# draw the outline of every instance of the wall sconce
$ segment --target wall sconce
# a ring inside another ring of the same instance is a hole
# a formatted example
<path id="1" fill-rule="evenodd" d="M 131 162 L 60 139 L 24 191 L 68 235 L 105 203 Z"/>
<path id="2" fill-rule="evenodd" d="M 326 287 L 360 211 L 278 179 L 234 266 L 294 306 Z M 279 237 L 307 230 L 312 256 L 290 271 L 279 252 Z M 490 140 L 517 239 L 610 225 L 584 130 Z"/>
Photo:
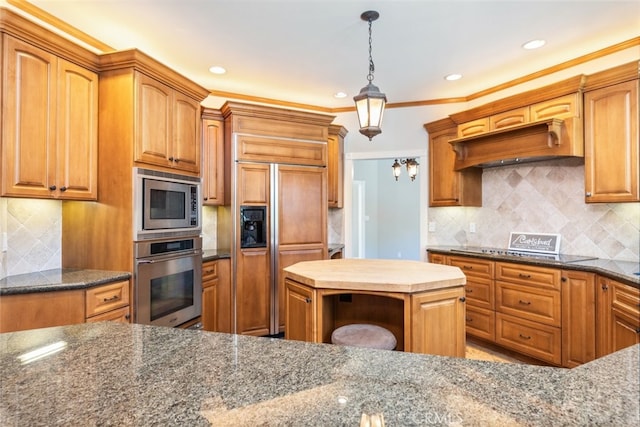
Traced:
<path id="1" fill-rule="evenodd" d="M 417 176 L 419 163 L 417 162 L 415 158 L 409 158 L 401 160 L 400 159 L 400 163 L 396 158 L 392 166 L 393 172 L 396 182 L 401 173 L 401 163 L 406 165 L 407 172 L 411 180 L 414 181 L 416 176 Z"/>
<path id="2" fill-rule="evenodd" d="M 372 37 L 371 35 L 372 21 L 377 20 L 379 16 L 378 11 L 366 11 L 361 14 L 361 19 L 367 21 L 369 25 L 369 72 L 367 76 L 368 85 L 362 88 L 359 94 L 354 97 L 360 127 L 359 132 L 368 137 L 371 142 L 373 137 L 381 133 L 381 125 L 385 104 L 387 100 L 385 94 L 381 92 L 378 87 L 372 84 L 374 69 L 374 64 L 372 58 Z"/>

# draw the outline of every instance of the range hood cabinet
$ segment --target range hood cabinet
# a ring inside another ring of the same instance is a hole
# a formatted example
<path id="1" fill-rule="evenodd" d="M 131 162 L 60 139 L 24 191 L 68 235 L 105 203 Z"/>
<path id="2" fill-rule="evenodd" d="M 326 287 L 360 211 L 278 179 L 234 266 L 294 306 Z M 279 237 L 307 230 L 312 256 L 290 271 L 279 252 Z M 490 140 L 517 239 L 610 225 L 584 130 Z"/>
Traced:
<path id="1" fill-rule="evenodd" d="M 572 139 L 568 128 L 573 128 L 572 119 L 549 118 L 547 119 L 461 138 L 454 139 L 449 141 L 456 153 L 454 170 L 461 170 L 471 167 L 491 167 L 571 156 L 576 157 L 584 157 L 584 148 L 581 134 L 575 135 Z"/>

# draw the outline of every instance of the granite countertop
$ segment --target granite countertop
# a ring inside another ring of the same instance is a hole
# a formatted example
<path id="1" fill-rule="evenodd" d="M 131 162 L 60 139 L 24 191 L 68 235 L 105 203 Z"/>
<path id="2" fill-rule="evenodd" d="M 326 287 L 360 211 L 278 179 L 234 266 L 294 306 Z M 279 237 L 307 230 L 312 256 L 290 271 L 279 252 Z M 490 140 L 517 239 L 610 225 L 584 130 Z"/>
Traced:
<path id="1" fill-rule="evenodd" d="M 0 295 L 6 295 L 30 293 L 69 290 L 90 288 L 96 286 L 123 280 L 128 280 L 132 277 L 130 272 L 98 270 L 82 269 L 52 269 L 52 270 L 9 276 L 0 280 Z"/>
<path id="2" fill-rule="evenodd" d="M 204 249 L 203 252 L 203 262 L 212 261 L 219 259 L 229 259 L 231 256 L 231 251 L 228 249 Z"/>
<path id="3" fill-rule="evenodd" d="M 450 255 L 462 256 L 489 259 L 497 261 L 514 262 L 531 265 L 535 265 L 573 270 L 587 271 L 599 274 L 635 287 L 640 288 L 640 275 L 634 273 L 640 272 L 640 261 L 621 261 L 606 259 L 597 259 L 584 261 L 564 263 L 555 260 L 523 258 L 500 254 L 459 252 L 454 251 L 465 248 L 460 246 L 436 246 L 427 248 L 428 252 Z"/>
<path id="4" fill-rule="evenodd" d="M 559 368 L 471 360 L 391 351 L 360 348 L 130 324 L 103 322 L 0 334 L 0 422 L 3 426 L 74 425 L 174 425 L 197 426 L 290 425 L 359 426 L 362 415 L 383 414 L 386 426 L 435 425 L 485 426 L 490 425 L 530 426 L 638 425 L 640 405 L 639 359 L 640 344 L 570 370 Z M 27 352 L 57 342 L 63 350 L 25 365 L 17 357 Z"/>
<path id="5" fill-rule="evenodd" d="M 466 284 L 466 277 L 458 267 L 447 266 L 416 261 L 405 260 L 367 259 L 334 259 L 301 262 L 287 267 L 284 270 L 286 276 L 298 282 L 314 288 L 393 292 L 411 293 L 460 286 Z"/>

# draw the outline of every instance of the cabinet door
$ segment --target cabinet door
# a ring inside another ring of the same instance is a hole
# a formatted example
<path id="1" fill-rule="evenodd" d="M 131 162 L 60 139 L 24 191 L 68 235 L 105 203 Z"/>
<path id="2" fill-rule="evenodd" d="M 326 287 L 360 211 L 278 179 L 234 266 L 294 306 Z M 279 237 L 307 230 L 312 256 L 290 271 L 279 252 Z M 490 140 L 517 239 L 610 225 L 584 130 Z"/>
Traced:
<path id="1" fill-rule="evenodd" d="M 270 177 L 269 165 L 263 164 L 245 164 L 238 165 L 238 177 L 237 196 L 239 205 L 269 205 Z M 269 235 L 266 240 L 269 241 Z"/>
<path id="2" fill-rule="evenodd" d="M 216 300 L 217 300 L 216 311 L 216 331 L 220 332 L 233 333 L 232 314 L 232 302 L 231 279 L 231 263 L 230 259 L 222 259 L 217 261 L 218 280 Z"/>
<path id="3" fill-rule="evenodd" d="M 56 87 L 57 59 L 54 55 L 8 36 L 4 36 L 2 77 L 3 81 L 2 120 L 2 196 L 54 197 L 50 186 L 55 185 L 56 156 L 56 118 L 57 92 Z"/>
<path id="4" fill-rule="evenodd" d="M 136 72 L 135 78 L 136 90 L 135 101 L 137 105 L 136 118 L 136 129 L 134 155 L 134 161 L 155 165 L 169 167 L 173 166 L 173 154 L 171 153 L 172 141 L 173 103 L 173 90 L 167 86 L 143 74 Z"/>
<path id="5" fill-rule="evenodd" d="M 45 292 L 1 296 L 0 301 L 0 333 L 81 323 L 85 323 L 84 291 L 80 290 Z"/>
<path id="6" fill-rule="evenodd" d="M 236 284 L 236 333 L 261 336 L 270 334 L 271 320 L 271 310 L 272 304 L 270 252 L 269 248 L 254 248 L 250 249 L 241 249 L 237 251 Z"/>
<path id="7" fill-rule="evenodd" d="M 298 262 L 325 259 L 327 252 L 327 208 L 326 185 L 326 168 L 299 167 L 278 165 L 277 180 L 277 210 L 278 214 L 276 242 L 277 248 L 276 281 L 276 298 L 278 302 L 278 317 L 276 325 L 281 332 L 284 328 L 285 304 L 284 274 L 283 269 Z"/>
<path id="8" fill-rule="evenodd" d="M 202 294 L 202 306 L 201 319 L 203 330 L 210 331 L 217 331 L 218 327 L 217 322 L 217 312 L 216 308 L 218 304 L 217 292 L 218 290 L 218 280 L 215 279 L 210 281 L 207 287 L 203 287 Z"/>
<path id="9" fill-rule="evenodd" d="M 173 161 L 172 166 L 183 171 L 192 172 L 198 174 L 200 173 L 200 104 L 192 99 L 173 90 L 173 119 L 172 134 L 170 134 L 170 140 L 171 144 L 169 160 Z"/>
<path id="10" fill-rule="evenodd" d="M 329 129 L 329 135 L 327 147 L 327 151 L 328 161 L 327 165 L 328 185 L 328 206 L 331 208 L 343 208 L 343 167 L 344 137 L 346 134 L 346 129 L 341 126 L 332 125 Z"/>
<path id="11" fill-rule="evenodd" d="M 443 290 L 411 296 L 411 352 L 433 354 L 446 356 L 465 357 L 465 318 L 464 287 Z"/>
<path id="12" fill-rule="evenodd" d="M 202 204 L 209 205 L 224 205 L 224 143 L 223 120 L 203 119 L 202 122 L 203 136 L 202 134 L 203 146 L 203 183 L 202 187 L 204 200 Z"/>
<path id="13" fill-rule="evenodd" d="M 562 282 L 561 287 L 562 297 L 562 366 L 571 368 L 595 359 L 596 354 L 595 285 L 595 274 L 586 272 L 566 270 L 562 272 Z"/>
<path id="14" fill-rule="evenodd" d="M 98 106 L 98 75 L 90 71 L 64 60 L 60 59 L 58 63 L 58 91 L 57 168 L 55 184 L 60 192 L 60 198 L 71 199 L 96 200 L 97 196 Z"/>
<path id="15" fill-rule="evenodd" d="M 285 334 L 285 339 L 313 342 L 315 334 L 313 329 L 314 323 L 314 294 L 313 290 L 305 286 L 299 284 L 289 279 L 285 279 L 285 285 L 286 292 L 285 299 L 286 303 Z"/>
<path id="16" fill-rule="evenodd" d="M 429 206 L 433 207 L 448 206 L 482 206 L 481 169 L 473 168 L 459 172 L 454 170 L 456 154 L 448 140 L 455 138 L 455 127 L 451 129 L 430 134 L 429 143 Z"/>
<path id="17" fill-rule="evenodd" d="M 635 202 L 640 201 L 638 169 L 640 168 L 638 126 L 638 79 L 599 89 L 585 93 L 585 180 L 586 202 Z"/>

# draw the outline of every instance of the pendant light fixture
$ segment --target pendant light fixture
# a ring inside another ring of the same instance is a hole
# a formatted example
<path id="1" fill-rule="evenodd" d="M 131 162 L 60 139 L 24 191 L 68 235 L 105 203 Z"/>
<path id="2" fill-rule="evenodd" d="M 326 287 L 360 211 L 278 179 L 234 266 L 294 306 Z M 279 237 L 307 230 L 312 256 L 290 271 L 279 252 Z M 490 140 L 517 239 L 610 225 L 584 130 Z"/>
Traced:
<path id="1" fill-rule="evenodd" d="M 376 11 L 366 11 L 361 14 L 361 19 L 368 22 L 369 28 L 369 72 L 367 76 L 368 85 L 362 88 L 359 94 L 353 98 L 355 102 L 360 126 L 360 133 L 368 137 L 370 141 L 375 136 L 381 133 L 381 123 L 386 102 L 386 95 L 380 91 L 378 87 L 372 84 L 374 69 L 374 64 L 372 58 L 372 22 L 379 18 L 379 13 Z"/>
<path id="2" fill-rule="evenodd" d="M 396 158 L 392 166 L 393 174 L 397 182 L 401 172 L 401 163 L 406 165 L 407 172 L 411 180 L 414 181 L 416 176 L 417 176 L 419 163 L 417 162 L 415 158 L 408 158 L 406 159 L 400 160 L 400 163 Z"/>

